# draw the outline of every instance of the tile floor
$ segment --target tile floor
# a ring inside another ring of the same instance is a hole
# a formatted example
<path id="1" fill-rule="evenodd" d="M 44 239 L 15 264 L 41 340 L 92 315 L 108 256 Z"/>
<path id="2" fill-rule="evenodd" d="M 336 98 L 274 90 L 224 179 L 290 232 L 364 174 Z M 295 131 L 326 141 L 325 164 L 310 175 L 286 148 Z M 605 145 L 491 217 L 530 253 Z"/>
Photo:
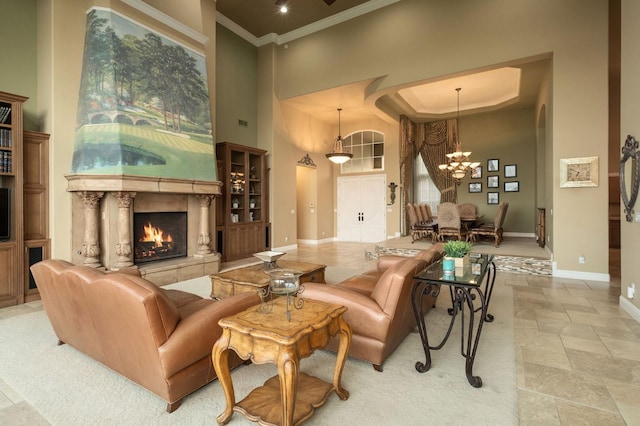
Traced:
<path id="1" fill-rule="evenodd" d="M 514 316 L 520 425 L 640 425 L 640 324 L 618 308 L 619 282 L 605 283 L 555 278 L 547 276 L 498 272 L 497 279 L 504 280 L 514 289 Z M 375 266 L 375 260 L 365 256 L 365 252 L 372 249 L 371 245 L 354 243 L 329 243 L 320 245 L 301 245 L 298 250 L 287 251 L 287 259 L 320 263 L 333 267 L 330 279 L 339 280 Z M 48 425 L 46 421 L 0 378 L 0 424 L 15 425 Z M 0 326 L 3 318 L 27 313 L 42 309 L 40 301 L 0 310 Z"/>

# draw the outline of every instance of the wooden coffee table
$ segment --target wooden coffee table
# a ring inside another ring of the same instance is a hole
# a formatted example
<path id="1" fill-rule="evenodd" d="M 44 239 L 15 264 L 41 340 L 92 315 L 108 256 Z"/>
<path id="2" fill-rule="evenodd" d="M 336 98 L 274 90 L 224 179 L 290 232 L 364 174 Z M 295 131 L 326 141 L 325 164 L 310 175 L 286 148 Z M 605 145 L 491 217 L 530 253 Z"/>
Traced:
<path id="1" fill-rule="evenodd" d="M 262 263 L 257 265 L 253 265 L 237 269 L 222 273 L 210 275 L 212 282 L 212 290 L 211 297 L 215 299 L 221 299 L 239 293 L 258 290 L 267 288 L 270 280 L 269 275 L 265 272 L 270 269 Z M 297 270 L 303 273 L 299 279 L 301 284 L 305 282 L 310 282 L 325 283 L 325 265 L 302 262 L 282 260 L 278 260 L 276 268 L 291 269 Z"/>
<path id="2" fill-rule="evenodd" d="M 264 425 L 297 425 L 313 415 L 314 409 L 324 404 L 333 390 L 343 400 L 348 399 L 349 394 L 341 385 L 341 376 L 351 342 L 351 329 L 342 317 L 347 307 L 306 299 L 301 309 L 292 309 L 291 322 L 286 318 L 287 298 L 281 297 L 274 300 L 273 309 L 267 313 L 261 311 L 259 305 L 218 321 L 223 333 L 212 348 L 212 359 L 220 383 L 225 393 L 226 405 L 225 411 L 217 417 L 218 424 L 226 424 L 231 418 L 234 411 L 242 413 L 249 419 Z M 277 363 L 278 374 L 265 382 L 263 386 L 253 390 L 242 400 L 236 404 L 235 395 L 228 362 L 229 349 L 235 351 L 239 357 L 257 364 L 268 363 Z M 330 338 L 338 334 L 340 338 L 332 384 L 299 371 L 300 360 L 309 356 L 316 350 L 326 347 Z"/>

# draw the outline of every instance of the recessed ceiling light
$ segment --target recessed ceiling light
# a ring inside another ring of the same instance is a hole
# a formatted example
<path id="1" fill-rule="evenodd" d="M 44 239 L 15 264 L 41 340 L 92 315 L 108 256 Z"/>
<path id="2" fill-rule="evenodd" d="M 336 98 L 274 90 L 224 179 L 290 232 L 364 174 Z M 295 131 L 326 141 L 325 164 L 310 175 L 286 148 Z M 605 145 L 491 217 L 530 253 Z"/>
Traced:
<path id="1" fill-rule="evenodd" d="M 282 5 L 280 8 L 280 12 L 284 14 L 288 12 L 288 9 L 286 5 Z"/>

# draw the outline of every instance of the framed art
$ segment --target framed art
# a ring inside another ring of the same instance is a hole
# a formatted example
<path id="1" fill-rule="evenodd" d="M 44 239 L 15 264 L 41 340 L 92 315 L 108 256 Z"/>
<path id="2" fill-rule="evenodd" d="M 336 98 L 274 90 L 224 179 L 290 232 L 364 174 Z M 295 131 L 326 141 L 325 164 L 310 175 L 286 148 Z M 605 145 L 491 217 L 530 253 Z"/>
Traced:
<path id="1" fill-rule="evenodd" d="M 490 188 L 498 188 L 499 186 L 499 177 L 497 176 L 488 176 L 487 179 L 487 187 Z"/>
<path id="2" fill-rule="evenodd" d="M 499 193 L 497 192 L 488 192 L 487 195 L 487 204 L 499 204 Z"/>
<path id="3" fill-rule="evenodd" d="M 513 181 L 509 182 L 505 182 L 504 185 L 504 192 L 519 192 L 519 181 Z"/>
<path id="4" fill-rule="evenodd" d="M 490 172 L 495 172 L 499 171 L 499 160 L 497 159 L 491 159 L 487 160 L 487 171 Z"/>
<path id="5" fill-rule="evenodd" d="M 468 186 L 469 193 L 481 193 L 482 191 L 482 183 L 478 182 L 471 182 L 473 183 L 469 183 Z"/>
<path id="6" fill-rule="evenodd" d="M 479 166 L 474 169 L 472 169 L 471 174 L 471 178 L 473 179 L 477 179 L 482 178 L 482 166 Z"/>
<path id="7" fill-rule="evenodd" d="M 598 162 L 598 157 L 580 157 L 576 158 L 560 159 L 560 188 L 577 187 L 596 187 L 599 185 L 598 178 L 599 171 Z"/>
<path id="8" fill-rule="evenodd" d="M 505 165 L 504 168 L 504 177 L 507 178 L 512 178 L 517 176 L 517 166 L 513 164 L 514 165 Z"/>

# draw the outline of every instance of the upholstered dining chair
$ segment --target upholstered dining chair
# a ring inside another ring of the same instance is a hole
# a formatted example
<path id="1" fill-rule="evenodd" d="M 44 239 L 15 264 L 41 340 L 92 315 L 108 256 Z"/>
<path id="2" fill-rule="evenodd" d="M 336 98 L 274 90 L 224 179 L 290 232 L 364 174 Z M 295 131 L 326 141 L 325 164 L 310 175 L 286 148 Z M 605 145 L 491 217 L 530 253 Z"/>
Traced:
<path id="1" fill-rule="evenodd" d="M 472 242 L 476 242 L 479 237 L 484 236 L 494 237 L 495 245 L 497 248 L 503 240 L 503 223 L 508 209 L 509 203 L 503 201 L 498 205 L 495 218 L 493 222 L 481 225 L 470 230 L 470 237 Z"/>
<path id="2" fill-rule="evenodd" d="M 476 218 L 477 216 L 477 208 L 475 204 L 469 203 L 464 203 L 466 204 L 462 204 L 458 205 L 458 207 L 459 213 L 461 218 Z"/>
<path id="3" fill-rule="evenodd" d="M 412 243 L 416 241 L 424 238 L 431 237 L 431 241 L 435 241 L 437 234 L 436 229 L 436 225 L 433 223 L 427 223 L 423 221 L 421 216 L 418 216 L 418 210 L 414 204 L 407 203 L 406 209 L 409 218 L 410 232 L 412 239 Z"/>
<path id="4" fill-rule="evenodd" d="M 438 217 L 438 235 L 440 240 L 443 241 L 448 237 L 454 237 L 459 240 L 467 239 L 467 230 L 462 227 L 458 205 L 450 202 L 446 202 L 439 205 L 437 213 Z"/>

